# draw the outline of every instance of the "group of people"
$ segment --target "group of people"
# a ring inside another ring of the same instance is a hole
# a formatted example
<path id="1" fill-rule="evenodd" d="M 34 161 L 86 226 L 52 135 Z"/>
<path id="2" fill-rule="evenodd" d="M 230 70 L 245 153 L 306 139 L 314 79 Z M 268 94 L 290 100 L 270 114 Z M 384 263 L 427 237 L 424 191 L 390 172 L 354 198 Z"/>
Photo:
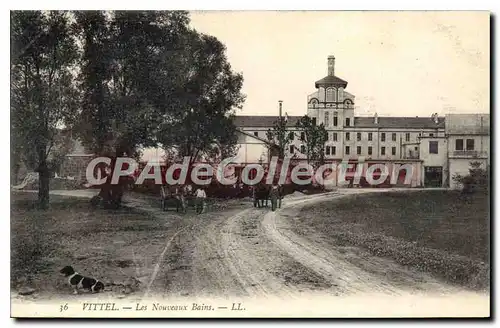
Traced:
<path id="1" fill-rule="evenodd" d="M 167 209 L 169 200 L 174 200 L 177 211 L 187 212 L 187 199 L 190 197 L 194 198 L 194 205 L 197 214 L 201 214 L 205 212 L 207 195 L 203 186 L 197 187 L 194 192 L 192 185 L 188 184 L 184 185 L 168 187 L 167 185 L 162 185 L 161 189 L 162 207 L 163 211 Z M 278 208 L 281 208 L 282 199 L 284 194 L 283 191 L 283 187 L 277 183 L 274 183 L 270 186 L 262 184 L 251 187 L 251 194 L 253 201 L 254 207 L 268 207 L 268 200 L 271 204 L 271 210 L 274 211 Z"/>
<path id="2" fill-rule="evenodd" d="M 174 199 L 176 204 L 176 209 L 177 211 L 181 210 L 183 213 L 187 213 L 187 198 L 190 196 L 194 196 L 195 205 L 195 209 L 197 214 L 201 214 L 205 212 L 207 194 L 202 186 L 198 187 L 194 193 L 191 185 L 187 185 L 175 186 L 173 190 L 168 188 L 166 185 L 162 185 L 161 189 L 162 205 L 162 209 L 165 210 L 167 209 L 167 201 L 170 199 Z"/>
<path id="3" fill-rule="evenodd" d="M 269 199 L 271 202 L 271 210 L 274 211 L 278 208 L 281 208 L 281 206 L 283 195 L 283 187 L 276 182 L 271 186 L 269 187 L 263 184 L 261 184 L 252 187 L 252 195 L 254 207 L 267 207 Z"/>

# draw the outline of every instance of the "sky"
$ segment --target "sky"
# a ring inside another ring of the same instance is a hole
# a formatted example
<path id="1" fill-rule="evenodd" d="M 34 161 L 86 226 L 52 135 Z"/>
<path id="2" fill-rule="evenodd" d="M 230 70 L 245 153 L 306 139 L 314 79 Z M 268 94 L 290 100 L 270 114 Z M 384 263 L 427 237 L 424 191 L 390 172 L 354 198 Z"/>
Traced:
<path id="1" fill-rule="evenodd" d="M 278 115 L 278 100 L 283 100 L 283 109 L 290 115 L 304 115 L 307 111 L 307 95 L 315 91 L 314 82 L 327 75 L 327 57 L 332 54 L 336 58 L 335 75 L 349 82 L 346 90 L 355 96 L 355 116 L 372 115 L 376 112 L 380 116 L 429 116 L 433 113 L 444 115 L 450 113 L 490 113 L 490 18 L 488 12 L 391 12 L 277 11 L 232 12 L 191 12 L 191 26 L 200 32 L 216 36 L 227 48 L 227 57 L 234 71 L 242 73 L 244 78 L 243 92 L 247 96 L 242 110 L 238 110 L 237 115 Z"/>

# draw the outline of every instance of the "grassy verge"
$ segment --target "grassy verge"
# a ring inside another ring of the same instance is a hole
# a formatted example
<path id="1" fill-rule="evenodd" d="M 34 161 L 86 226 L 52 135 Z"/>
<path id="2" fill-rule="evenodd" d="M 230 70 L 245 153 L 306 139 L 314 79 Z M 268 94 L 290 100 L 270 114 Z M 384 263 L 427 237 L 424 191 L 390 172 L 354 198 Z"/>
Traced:
<path id="1" fill-rule="evenodd" d="M 475 289 L 489 288 L 489 232 L 490 220 L 488 195 L 478 194 L 466 197 L 457 192 L 443 191 L 414 191 L 409 192 L 356 195 L 350 198 L 303 207 L 298 223 L 303 230 L 310 227 L 324 235 L 329 242 L 335 245 L 362 247 L 375 256 L 390 257 L 400 264 L 433 274 L 449 282 Z"/>
<path id="2" fill-rule="evenodd" d="M 25 286 L 35 289 L 38 294 L 58 295 L 56 294 L 70 295 L 65 279 L 58 272 L 64 265 L 72 265 L 80 273 L 98 278 L 111 286 L 119 286 L 119 292 L 130 293 L 132 288 L 131 280 L 136 288 L 141 280 L 146 281 L 156 257 L 161 251 L 167 234 L 174 230 L 174 220 L 162 220 L 142 212 L 126 209 L 111 211 L 90 208 L 88 200 L 74 198 L 51 196 L 51 206 L 49 211 L 39 211 L 35 205 L 37 194 L 17 194 L 12 194 L 11 211 L 11 287 L 17 290 Z"/>

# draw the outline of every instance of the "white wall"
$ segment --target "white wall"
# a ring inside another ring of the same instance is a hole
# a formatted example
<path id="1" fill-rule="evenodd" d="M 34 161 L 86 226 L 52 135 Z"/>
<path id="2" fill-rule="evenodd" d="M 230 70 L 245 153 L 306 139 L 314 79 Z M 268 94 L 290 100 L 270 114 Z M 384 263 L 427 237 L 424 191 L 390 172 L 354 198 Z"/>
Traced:
<path id="1" fill-rule="evenodd" d="M 425 176 L 425 167 L 442 167 L 442 185 L 445 186 L 449 184 L 448 178 L 449 174 L 448 161 L 448 140 L 445 138 L 424 137 L 420 139 L 420 147 L 419 145 L 420 156 L 419 156 L 422 161 L 423 169 L 421 179 L 422 177 L 422 184 L 424 184 Z M 438 142 L 438 153 L 434 154 L 429 152 L 429 141 Z"/>
<path id="2" fill-rule="evenodd" d="M 420 145 L 420 159 L 423 160 L 423 166 L 446 166 L 447 157 L 448 153 L 447 144 L 448 144 L 447 139 L 443 138 L 422 138 Z M 438 154 L 431 154 L 429 151 L 429 142 L 431 141 L 438 142 Z"/>
<path id="3" fill-rule="evenodd" d="M 490 151 L 490 135 L 450 135 L 448 138 L 449 142 L 448 147 L 449 152 L 451 157 L 453 157 L 456 150 L 456 139 L 463 139 L 463 150 L 466 151 L 466 139 L 474 139 L 474 147 L 473 151 L 478 153 L 479 157 L 489 157 Z"/>
<path id="4" fill-rule="evenodd" d="M 235 157 L 234 162 L 239 163 L 258 163 L 261 158 L 264 164 L 268 162 L 268 149 L 265 143 L 262 141 L 249 135 L 237 131 L 238 137 L 238 144 L 239 148 Z"/>

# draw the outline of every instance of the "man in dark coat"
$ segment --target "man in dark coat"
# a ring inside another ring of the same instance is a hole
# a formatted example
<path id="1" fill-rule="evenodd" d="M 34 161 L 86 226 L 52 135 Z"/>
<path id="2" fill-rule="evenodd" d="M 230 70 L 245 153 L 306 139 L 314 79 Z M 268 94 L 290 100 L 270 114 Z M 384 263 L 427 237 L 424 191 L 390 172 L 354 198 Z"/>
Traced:
<path id="1" fill-rule="evenodd" d="M 279 196 L 279 187 L 277 183 L 273 183 L 272 187 L 271 188 L 269 196 L 270 196 L 271 204 L 272 211 L 275 211 L 277 207 L 277 204 Z"/>
<path id="2" fill-rule="evenodd" d="M 251 194 L 253 202 L 254 207 L 260 207 L 260 203 L 259 205 L 257 195 L 257 190 L 256 186 L 251 186 Z"/>
<path id="3" fill-rule="evenodd" d="M 279 184 L 278 185 L 278 208 L 281 208 L 282 202 L 282 200 L 284 196 L 284 189 L 283 185 Z"/>

